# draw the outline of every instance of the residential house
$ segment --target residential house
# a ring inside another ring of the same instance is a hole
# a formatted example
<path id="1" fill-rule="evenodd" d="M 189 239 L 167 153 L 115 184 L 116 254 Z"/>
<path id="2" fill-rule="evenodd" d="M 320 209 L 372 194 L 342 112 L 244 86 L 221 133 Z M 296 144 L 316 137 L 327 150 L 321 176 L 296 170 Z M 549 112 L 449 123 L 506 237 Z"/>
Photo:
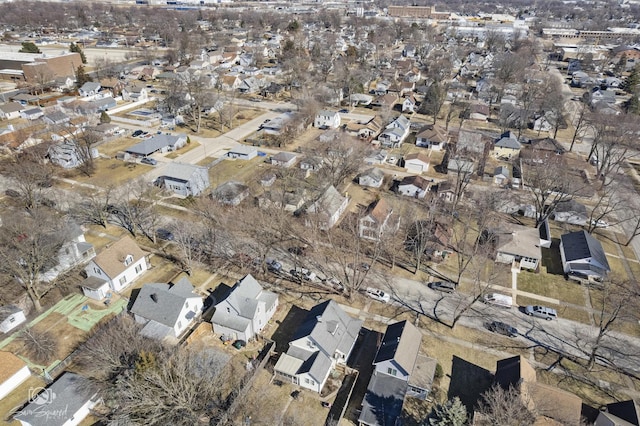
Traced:
<path id="1" fill-rule="evenodd" d="M 239 205 L 242 201 L 250 195 L 249 187 L 248 186 L 236 181 L 228 181 L 222 184 L 221 184 L 212 191 L 211 196 L 219 202 L 226 205 L 235 206 Z"/>
<path id="2" fill-rule="evenodd" d="M 371 101 L 370 105 L 377 108 L 391 110 L 394 106 L 398 98 L 396 93 L 386 93 L 386 94 L 379 96 Z"/>
<path id="3" fill-rule="evenodd" d="M 435 151 L 442 151 L 448 142 L 449 138 L 446 131 L 440 125 L 434 125 L 430 126 L 426 126 L 417 133 L 416 138 L 416 146 L 429 148 Z"/>
<path id="4" fill-rule="evenodd" d="M 404 140 L 406 139 L 410 132 L 410 120 L 401 114 L 399 117 L 392 121 L 378 137 L 378 141 L 386 148 L 393 147 L 392 148 L 401 146 Z"/>
<path id="5" fill-rule="evenodd" d="M 156 183 L 177 195 L 184 196 L 197 196 L 204 192 L 210 185 L 209 176 L 209 172 L 207 167 L 175 162 L 172 162 L 167 164 L 161 176 L 157 178 Z"/>
<path id="6" fill-rule="evenodd" d="M 239 75 L 232 75 L 228 74 L 222 76 L 221 81 L 221 86 L 222 90 L 227 91 L 233 91 L 237 89 L 242 85 L 242 81 Z"/>
<path id="7" fill-rule="evenodd" d="M 369 120 L 349 121 L 344 127 L 345 132 L 352 136 L 355 136 L 365 140 L 371 140 L 376 137 L 382 129 L 382 125 L 379 117 L 373 115 Z"/>
<path id="8" fill-rule="evenodd" d="M 402 105 L 402 112 L 405 113 L 413 113 L 417 111 L 417 103 L 413 95 L 409 95 L 404 98 Z"/>
<path id="9" fill-rule="evenodd" d="M 364 158 L 364 163 L 371 166 L 374 165 L 380 165 L 384 164 L 387 160 L 388 155 L 388 151 L 383 149 L 373 152 L 368 156 Z"/>
<path id="10" fill-rule="evenodd" d="M 293 213 L 299 210 L 307 200 L 307 194 L 305 190 L 301 189 L 295 189 L 297 190 L 285 191 L 281 190 L 269 191 L 265 191 L 262 195 L 258 197 L 258 204 L 260 208 L 266 208 L 273 206 L 278 209 L 282 209 L 287 212 Z"/>
<path id="11" fill-rule="evenodd" d="M 334 300 L 328 300 L 312 308 L 291 339 L 287 352 L 281 354 L 274 368 L 275 375 L 279 378 L 319 393 L 323 388 L 330 373 L 334 368 L 336 364 L 345 364 L 355 344 L 363 321 L 350 317 Z"/>
<path id="12" fill-rule="evenodd" d="M 292 167 L 296 163 L 297 159 L 297 155 L 292 153 L 283 151 L 271 157 L 271 164 L 281 167 L 288 168 Z"/>
<path id="13" fill-rule="evenodd" d="M 625 401 L 617 402 L 607 404 L 604 411 L 600 411 L 595 421 L 594 426 L 640 426 L 640 408 L 634 400 L 629 400 Z"/>
<path id="14" fill-rule="evenodd" d="M 591 277 L 595 279 L 603 279 L 611 270 L 605 252 L 600 242 L 590 234 L 583 230 L 565 234 L 561 236 L 560 249 L 561 258 L 564 272 L 568 274 L 576 274 Z"/>
<path id="15" fill-rule="evenodd" d="M 496 245 L 496 262 L 510 264 L 517 263 L 520 268 L 531 270 L 537 270 L 542 256 L 540 244 L 540 236 L 539 229 L 530 227 L 513 224 L 506 224 L 499 229 L 483 231 L 481 238 L 489 241 Z"/>
<path id="16" fill-rule="evenodd" d="M 60 111 L 52 111 L 52 112 L 44 114 L 43 119 L 47 124 L 54 125 L 58 125 L 60 126 L 69 123 L 70 117 Z"/>
<path id="17" fill-rule="evenodd" d="M 153 283 L 144 285 L 140 290 L 130 310 L 137 322 L 145 325 L 140 334 L 150 337 L 161 339 L 166 337 L 177 338 L 183 334 L 197 318 L 202 313 L 203 303 L 202 297 L 194 292 L 194 287 L 187 278 L 183 277 L 176 284 Z"/>
<path id="18" fill-rule="evenodd" d="M 0 364 L 2 367 L 0 370 L 0 400 L 8 395 L 12 392 L 30 377 L 31 373 L 26 363 L 11 352 L 4 351 L 0 351 Z"/>
<path id="19" fill-rule="evenodd" d="M 509 131 L 502 134 L 500 138 L 496 140 L 493 149 L 493 155 L 497 158 L 501 158 L 510 159 L 513 157 L 517 157 L 522 147 L 514 133 Z"/>
<path id="20" fill-rule="evenodd" d="M 419 173 L 427 172 L 429 168 L 429 156 L 421 152 L 406 155 L 404 159 L 404 166 L 407 171 L 411 173 Z"/>
<path id="21" fill-rule="evenodd" d="M 122 89 L 122 96 L 123 100 L 128 101 L 134 102 L 139 101 L 143 101 L 148 99 L 148 92 L 145 86 L 133 84 Z"/>
<path id="22" fill-rule="evenodd" d="M 211 319 L 214 333 L 234 340 L 238 339 L 246 341 L 250 341 L 263 330 L 274 314 L 278 306 L 278 294 L 263 289 L 263 288 L 253 276 L 249 274 L 236 283 L 225 297 L 215 305 L 215 311 Z"/>
<path id="23" fill-rule="evenodd" d="M 504 186 L 509 182 L 511 174 L 508 167 L 504 166 L 499 166 L 494 169 L 493 180 L 494 184 L 500 186 Z"/>
<path id="24" fill-rule="evenodd" d="M 48 150 L 48 157 L 51 162 L 65 169 L 73 169 L 83 164 L 86 160 L 85 155 L 88 154 L 93 158 L 97 158 L 99 155 L 97 148 L 90 148 L 88 153 L 84 153 L 80 150 L 84 149 L 75 142 L 70 140 L 65 140 L 61 142 L 50 146 Z"/>
<path id="25" fill-rule="evenodd" d="M 267 188 L 272 186 L 275 182 L 277 178 L 276 174 L 272 172 L 268 172 L 266 173 L 260 177 L 259 181 L 260 185 Z"/>
<path id="26" fill-rule="evenodd" d="M 435 191 L 438 197 L 448 203 L 453 203 L 456 199 L 456 192 L 453 183 L 449 181 L 441 181 L 435 186 Z"/>
<path id="27" fill-rule="evenodd" d="M 0 307 L 0 332 L 6 333 L 12 330 L 27 321 L 23 310 L 17 306 L 13 305 L 8 305 Z"/>
<path id="28" fill-rule="evenodd" d="M 165 153 L 170 151 L 174 151 L 179 149 L 186 145 L 187 141 L 187 136 L 183 134 L 177 135 L 157 134 L 152 137 L 130 147 L 124 151 L 136 157 L 145 157 L 157 152 Z"/>
<path id="29" fill-rule="evenodd" d="M 23 105 L 17 102 L 11 102 L 0 105 L 0 119 L 4 119 L 8 120 L 20 118 L 20 112 L 25 109 Z"/>
<path id="30" fill-rule="evenodd" d="M 360 237 L 374 241 L 378 241 L 385 232 L 396 231 L 399 225 L 399 221 L 392 218 L 393 212 L 393 208 L 385 199 L 381 198 L 371 203 L 364 215 L 360 217 L 358 229 Z"/>
<path id="31" fill-rule="evenodd" d="M 320 196 L 317 200 L 308 207 L 306 211 L 313 219 L 312 221 L 307 221 L 307 225 L 313 224 L 324 230 L 332 228 L 338 221 L 346 209 L 349 203 L 349 199 L 348 196 L 342 196 L 333 185 L 330 185 Z"/>
<path id="32" fill-rule="evenodd" d="M 74 79 L 69 76 L 62 76 L 58 77 L 51 83 L 52 89 L 58 92 L 64 92 L 69 91 L 73 89 L 75 85 Z"/>
<path id="33" fill-rule="evenodd" d="M 565 151 L 559 142 L 551 138 L 544 138 L 542 139 L 536 139 L 531 141 L 529 145 L 521 149 L 519 156 L 524 163 L 535 164 L 545 164 L 552 161 L 556 164 L 565 152 Z"/>
<path id="34" fill-rule="evenodd" d="M 83 84 L 83 86 L 78 89 L 78 92 L 81 97 L 89 97 L 97 95 L 101 88 L 101 86 L 99 82 L 87 82 Z"/>
<path id="35" fill-rule="evenodd" d="M 118 241 L 107 247 L 99 254 L 89 262 L 85 269 L 87 276 L 92 276 L 106 280 L 109 284 L 110 289 L 117 292 L 121 291 L 141 276 L 149 267 L 147 253 L 141 250 L 132 238 L 125 236 Z"/>
<path id="36" fill-rule="evenodd" d="M 89 101 L 82 101 L 72 102 L 65 105 L 65 109 L 71 110 L 77 113 L 85 115 L 95 114 L 103 111 L 107 111 L 116 107 L 117 103 L 115 99 L 110 96 L 106 96 L 106 97 Z"/>
<path id="37" fill-rule="evenodd" d="M 242 145 L 237 145 L 230 149 L 225 155 L 225 157 L 232 159 L 250 160 L 254 158 L 258 155 L 258 149 L 252 146 Z"/>
<path id="38" fill-rule="evenodd" d="M 417 220 L 411 226 L 405 242 L 405 248 L 413 250 L 417 249 L 416 244 L 417 242 L 424 247 L 424 254 L 426 254 L 429 260 L 442 260 L 451 252 L 452 222 L 443 216 L 435 220 Z"/>
<path id="39" fill-rule="evenodd" d="M 336 129 L 340 126 L 341 120 L 339 112 L 324 110 L 320 110 L 316 115 L 314 121 L 314 127 L 319 128 L 327 128 Z"/>
<path id="40" fill-rule="evenodd" d="M 35 108 L 25 109 L 20 112 L 20 117 L 28 120 L 31 121 L 41 118 L 44 114 L 44 111 L 39 107 L 33 107 Z"/>
<path id="41" fill-rule="evenodd" d="M 45 282 L 51 282 L 61 274 L 69 270 L 78 265 L 88 262 L 96 256 L 94 246 L 86 241 L 83 231 L 80 226 L 73 223 L 68 224 L 69 231 L 68 238 L 58 250 L 57 263 L 41 274 L 41 280 Z"/>
<path id="42" fill-rule="evenodd" d="M 422 176 L 407 176 L 398 184 L 397 189 L 398 193 L 402 195 L 416 198 L 421 199 L 425 197 L 429 190 L 431 183 L 431 181 L 421 177 Z"/>
<path id="43" fill-rule="evenodd" d="M 424 400 L 427 396 L 431 389 L 436 368 L 437 360 L 420 354 L 422 335 L 419 329 L 406 320 L 388 325 L 373 362 L 374 370 L 368 385 L 362 404 L 362 410 L 358 419 L 358 425 L 375 426 L 395 425 L 397 420 L 401 415 L 403 403 L 406 397 L 413 397 Z"/>
<path id="44" fill-rule="evenodd" d="M 100 80 L 100 86 L 104 89 L 111 91 L 114 97 L 120 96 L 122 92 L 125 87 L 125 83 L 121 80 L 116 78 L 105 78 Z"/>
<path id="45" fill-rule="evenodd" d="M 556 205 L 553 215 L 554 220 L 580 226 L 586 225 L 589 217 L 586 206 L 573 199 L 561 201 Z"/>
<path id="46" fill-rule="evenodd" d="M 324 161 L 323 157 L 311 156 L 307 156 L 300 161 L 299 165 L 300 169 L 310 172 L 319 170 L 323 167 Z"/>
<path id="47" fill-rule="evenodd" d="M 383 171 L 379 169 L 374 167 L 375 168 L 370 168 L 361 173 L 358 177 L 358 185 L 363 186 L 375 188 L 379 188 L 382 184 L 384 180 L 385 175 Z"/>
<path id="48" fill-rule="evenodd" d="M 553 386 L 537 382 L 536 371 L 522 355 L 497 361 L 496 371 L 494 377 L 494 382 L 505 390 L 512 388 L 518 392 L 522 402 L 531 413 L 537 413 L 535 424 L 546 425 L 562 425 L 581 424 L 582 400 L 577 396 Z"/>
<path id="49" fill-rule="evenodd" d="M 12 419 L 20 421 L 21 426 L 37 426 L 45 424 L 49 426 L 76 426 L 82 423 L 85 418 L 90 415 L 90 411 L 99 401 L 96 389 L 90 381 L 75 373 L 65 372 L 58 379 L 45 389 L 33 400 L 14 415 Z M 45 421 L 43 421 L 43 413 L 46 413 Z"/>

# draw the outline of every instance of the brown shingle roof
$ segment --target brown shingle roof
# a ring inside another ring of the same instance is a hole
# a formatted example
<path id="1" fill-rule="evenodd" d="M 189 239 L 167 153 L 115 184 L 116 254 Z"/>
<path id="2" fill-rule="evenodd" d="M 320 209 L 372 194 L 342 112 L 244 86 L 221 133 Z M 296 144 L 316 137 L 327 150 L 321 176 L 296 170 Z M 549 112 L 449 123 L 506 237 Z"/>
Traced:
<path id="1" fill-rule="evenodd" d="M 9 352 L 1 351 L 0 354 L 0 384 L 3 383 L 25 366 L 26 366 L 26 363 L 15 355 Z"/>
<path id="2" fill-rule="evenodd" d="M 371 210 L 370 215 L 372 217 L 379 223 L 383 223 L 387 217 L 393 210 L 385 200 L 381 198 L 376 203 L 375 207 Z"/>
<path id="3" fill-rule="evenodd" d="M 123 237 L 123 238 L 104 250 L 92 260 L 107 274 L 108 277 L 113 278 L 122 273 L 129 266 L 125 266 L 124 262 L 127 255 L 132 255 L 133 259 L 132 264 L 135 263 L 146 255 L 144 251 L 140 249 L 133 239 L 128 236 Z"/>
<path id="4" fill-rule="evenodd" d="M 405 162 L 411 160 L 417 159 L 427 164 L 429 164 L 429 159 L 428 155 L 427 155 L 422 152 L 420 152 L 416 153 L 408 154 L 405 158 Z"/>

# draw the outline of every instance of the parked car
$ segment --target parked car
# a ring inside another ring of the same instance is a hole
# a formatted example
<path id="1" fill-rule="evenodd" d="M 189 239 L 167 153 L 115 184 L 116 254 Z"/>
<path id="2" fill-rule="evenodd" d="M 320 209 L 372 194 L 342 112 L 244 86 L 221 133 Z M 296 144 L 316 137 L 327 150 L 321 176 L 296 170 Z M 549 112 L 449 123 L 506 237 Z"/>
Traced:
<path id="1" fill-rule="evenodd" d="M 154 159 L 149 157 L 144 157 L 139 161 L 143 164 L 152 165 L 157 165 L 157 160 Z"/>
<path id="2" fill-rule="evenodd" d="M 557 312 L 555 309 L 542 306 L 532 305 L 528 305 L 525 309 L 525 313 L 530 316 L 538 317 L 549 321 L 557 318 Z"/>
<path id="3" fill-rule="evenodd" d="M 290 253 L 296 256 L 304 256 L 306 255 L 307 247 L 303 246 L 292 246 L 287 249 L 289 253 Z"/>
<path id="4" fill-rule="evenodd" d="M 302 279 L 306 281 L 310 281 L 311 282 L 315 281 L 317 277 L 315 273 L 305 268 L 297 267 L 291 270 L 290 269 L 290 274 L 294 277 Z"/>
<path id="5" fill-rule="evenodd" d="M 17 198 L 21 197 L 21 194 L 17 191 L 12 189 L 9 189 L 5 190 L 5 195 L 6 195 L 13 198 Z"/>
<path id="6" fill-rule="evenodd" d="M 330 278 L 326 278 L 321 281 L 326 285 L 331 287 L 336 290 L 340 291 L 344 291 L 344 287 L 341 281 L 334 277 Z"/>
<path id="7" fill-rule="evenodd" d="M 453 293 L 456 289 L 456 287 L 454 283 L 447 281 L 436 281 L 438 282 L 433 282 L 429 284 L 429 287 L 434 290 L 440 291 L 448 293 Z"/>
<path id="8" fill-rule="evenodd" d="M 137 130 L 133 132 L 131 136 L 133 137 L 137 137 L 143 134 L 143 131 L 141 130 Z"/>
<path id="9" fill-rule="evenodd" d="M 166 229 L 160 228 L 159 227 L 156 231 L 156 237 L 160 239 L 169 241 L 173 241 L 175 237 L 174 236 L 172 232 Z"/>
<path id="10" fill-rule="evenodd" d="M 366 290 L 366 294 L 367 296 L 384 303 L 388 303 L 390 300 L 390 295 L 387 293 L 381 290 L 376 288 L 368 287 Z"/>
<path id="11" fill-rule="evenodd" d="M 274 259 L 268 259 L 266 261 L 268 271 L 276 273 L 282 271 L 282 264 L 278 261 Z"/>
<path id="12" fill-rule="evenodd" d="M 349 110 L 347 109 L 342 109 L 338 111 L 339 113 L 344 114 L 349 113 Z"/>
<path id="13" fill-rule="evenodd" d="M 493 332 L 511 337 L 516 337 L 518 334 L 518 330 L 515 328 L 505 323 L 497 321 L 493 321 L 488 325 L 489 330 Z"/>
<path id="14" fill-rule="evenodd" d="M 243 340 L 235 340 L 232 345 L 235 348 L 239 350 L 245 347 L 246 347 L 246 342 Z"/>

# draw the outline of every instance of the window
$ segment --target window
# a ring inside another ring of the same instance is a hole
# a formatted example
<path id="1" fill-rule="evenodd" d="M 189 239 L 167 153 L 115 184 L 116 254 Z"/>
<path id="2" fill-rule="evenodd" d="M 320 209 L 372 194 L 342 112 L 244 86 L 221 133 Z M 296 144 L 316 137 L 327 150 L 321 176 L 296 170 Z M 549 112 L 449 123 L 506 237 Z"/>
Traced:
<path id="1" fill-rule="evenodd" d="M 177 324 L 178 328 L 181 328 L 182 327 L 181 322 L 182 321 L 178 321 Z"/>
<path id="2" fill-rule="evenodd" d="M 135 269 L 136 274 L 139 274 L 142 270 L 142 265 L 140 264 L 136 266 Z"/>
<path id="3" fill-rule="evenodd" d="M 310 380 L 307 378 L 305 378 L 305 382 L 306 384 L 310 384 Z"/>
<path id="4" fill-rule="evenodd" d="M 9 318 L 9 322 L 11 323 L 15 322 L 15 318 L 14 317 L 10 317 L 12 318 Z"/>
<path id="5" fill-rule="evenodd" d="M 396 376 L 397 372 L 397 370 L 392 368 L 388 368 L 387 373 L 390 375 Z"/>
<path id="6" fill-rule="evenodd" d="M 124 264 L 125 266 L 129 266 L 133 261 L 133 256 L 131 255 L 127 255 L 125 259 Z"/>
<path id="7" fill-rule="evenodd" d="M 122 276 L 124 277 L 121 277 L 119 281 L 120 285 L 124 285 L 127 281 L 127 280 L 126 276 Z"/>
<path id="8" fill-rule="evenodd" d="M 189 301 L 185 302 L 185 306 L 188 310 L 189 306 L 189 303 L 187 302 Z"/>

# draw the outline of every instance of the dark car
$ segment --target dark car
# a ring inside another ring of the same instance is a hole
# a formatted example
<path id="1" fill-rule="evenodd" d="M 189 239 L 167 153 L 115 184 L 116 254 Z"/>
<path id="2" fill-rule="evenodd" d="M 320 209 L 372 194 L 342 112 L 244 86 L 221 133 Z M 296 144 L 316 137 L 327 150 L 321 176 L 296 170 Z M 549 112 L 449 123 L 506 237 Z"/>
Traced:
<path id="1" fill-rule="evenodd" d="M 164 229 L 160 228 L 156 230 L 156 236 L 160 239 L 169 241 L 173 241 L 174 240 L 174 236 L 172 232 L 166 229 Z"/>
<path id="2" fill-rule="evenodd" d="M 438 282 L 433 282 L 429 284 L 429 287 L 434 290 L 440 291 L 448 293 L 452 293 L 454 292 L 456 287 L 454 283 L 447 281 L 436 281 Z"/>
<path id="3" fill-rule="evenodd" d="M 143 134 L 143 131 L 141 130 L 137 130 L 133 132 L 131 136 L 133 137 L 137 137 Z"/>
<path id="4" fill-rule="evenodd" d="M 245 347 L 246 347 L 246 342 L 243 340 L 237 340 L 233 342 L 232 346 L 237 349 L 239 350 Z"/>
<path id="5" fill-rule="evenodd" d="M 511 337 L 516 337 L 518 334 L 518 330 L 515 328 L 505 323 L 497 321 L 493 321 L 488 325 L 489 330 L 493 332 Z"/>
<path id="6" fill-rule="evenodd" d="M 276 260 L 269 260 L 269 258 L 266 262 L 268 270 L 272 272 L 280 272 L 282 269 L 282 264 Z"/>
<path id="7" fill-rule="evenodd" d="M 149 157 L 144 157 L 139 161 L 143 164 L 152 165 L 157 165 L 157 160 L 154 159 Z"/>
<path id="8" fill-rule="evenodd" d="M 293 246 L 295 247 L 290 247 L 288 248 L 288 252 L 296 256 L 305 256 L 307 248 L 303 246 Z"/>
<path id="9" fill-rule="evenodd" d="M 344 114 L 349 113 L 349 110 L 347 109 L 342 109 L 338 111 L 339 113 Z"/>

